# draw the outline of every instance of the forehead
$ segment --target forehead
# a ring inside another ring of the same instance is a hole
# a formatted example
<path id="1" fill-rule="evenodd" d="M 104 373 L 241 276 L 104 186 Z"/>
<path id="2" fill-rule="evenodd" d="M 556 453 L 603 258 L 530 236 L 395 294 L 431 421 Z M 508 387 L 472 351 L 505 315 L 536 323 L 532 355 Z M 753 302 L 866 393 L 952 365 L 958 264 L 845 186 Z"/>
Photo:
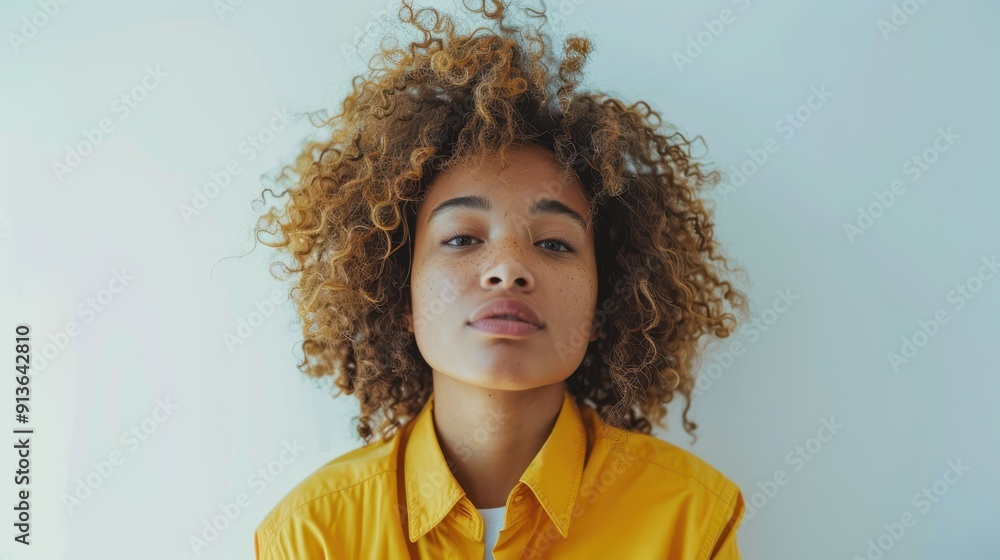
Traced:
<path id="1" fill-rule="evenodd" d="M 540 198 L 548 198 L 560 201 L 587 218 L 591 213 L 583 185 L 575 174 L 566 175 L 555 154 L 543 147 L 531 143 L 510 146 L 506 153 L 506 166 L 495 155 L 484 158 L 481 165 L 475 166 L 471 163 L 457 162 L 434 176 L 428 184 L 428 191 L 420 206 L 418 214 L 424 219 L 439 202 L 456 196 L 474 194 L 484 196 L 497 203 L 507 198 L 509 204 L 526 208 Z"/>

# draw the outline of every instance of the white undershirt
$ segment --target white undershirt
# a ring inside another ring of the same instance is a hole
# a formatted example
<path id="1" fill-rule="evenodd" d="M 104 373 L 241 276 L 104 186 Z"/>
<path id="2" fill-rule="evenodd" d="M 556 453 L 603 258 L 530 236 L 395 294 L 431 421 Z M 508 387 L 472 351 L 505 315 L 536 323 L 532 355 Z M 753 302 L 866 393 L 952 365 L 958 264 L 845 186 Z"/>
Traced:
<path id="1" fill-rule="evenodd" d="M 483 517 L 485 523 L 484 536 L 485 551 L 484 560 L 494 560 L 493 551 L 493 546 L 497 543 L 499 531 L 503 528 L 506 506 L 500 506 L 502 507 L 477 509 Z"/>

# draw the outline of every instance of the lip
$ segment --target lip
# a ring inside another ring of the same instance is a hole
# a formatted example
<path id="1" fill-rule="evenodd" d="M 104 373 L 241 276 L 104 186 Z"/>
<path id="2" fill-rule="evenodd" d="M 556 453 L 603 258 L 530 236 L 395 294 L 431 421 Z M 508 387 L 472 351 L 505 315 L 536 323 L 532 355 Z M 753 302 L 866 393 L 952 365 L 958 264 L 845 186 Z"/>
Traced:
<path id="1" fill-rule="evenodd" d="M 514 336 L 525 336 L 533 334 L 541 330 L 539 327 L 519 320 L 503 319 L 494 318 L 490 319 L 483 319 L 476 321 L 470 323 L 470 326 L 478 330 L 494 334 Z"/>
<path id="2" fill-rule="evenodd" d="M 545 328 L 538 315 L 531 306 L 520 300 L 512 298 L 495 298 L 486 302 L 476 310 L 468 324 L 474 328 L 490 333 L 518 336 L 530 335 Z M 499 318 L 503 315 L 510 315 L 518 320 Z"/>

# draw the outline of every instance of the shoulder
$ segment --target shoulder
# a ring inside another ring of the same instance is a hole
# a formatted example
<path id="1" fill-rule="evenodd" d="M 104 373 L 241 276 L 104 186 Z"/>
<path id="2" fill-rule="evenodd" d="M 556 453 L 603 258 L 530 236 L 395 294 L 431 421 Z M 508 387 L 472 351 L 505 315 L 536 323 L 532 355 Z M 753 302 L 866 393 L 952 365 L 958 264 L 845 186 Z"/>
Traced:
<path id="1" fill-rule="evenodd" d="M 740 558 L 736 544 L 736 533 L 745 510 L 743 495 L 737 484 L 707 461 L 681 447 L 652 435 L 632 432 L 609 426 L 601 420 L 596 410 L 588 409 L 585 413 L 589 436 L 596 438 L 594 451 L 602 472 L 594 474 L 599 483 L 608 484 L 622 477 L 634 491 L 620 493 L 619 498 L 626 507 L 647 509 L 651 514 L 647 517 L 670 527 L 673 546 L 685 551 L 685 557 L 719 560 Z"/>
<path id="2" fill-rule="evenodd" d="M 262 520 L 256 529 L 255 538 L 259 558 L 271 558 L 276 556 L 262 555 L 266 549 L 301 550 L 307 545 L 299 540 L 308 536 L 309 527 L 328 527 L 331 520 L 345 518 L 344 514 L 355 500 L 350 498 L 356 490 L 367 494 L 372 488 L 385 488 L 388 479 L 394 479 L 397 466 L 394 443 L 397 437 L 393 437 L 388 440 L 375 443 L 349 451 L 331 460 L 317 469 L 300 482 L 277 503 Z M 300 541 L 294 543 L 283 542 L 294 537 Z"/>
<path id="3" fill-rule="evenodd" d="M 585 413 L 594 428 L 603 423 L 610 436 L 605 444 L 619 451 L 614 455 L 624 461 L 626 467 L 640 476 L 649 476 L 659 486 L 672 493 L 681 493 L 719 501 L 734 508 L 740 488 L 724 474 L 708 462 L 689 451 L 652 435 L 630 432 L 604 424 L 595 410 L 590 409 Z"/>
<path id="4" fill-rule="evenodd" d="M 651 435 L 635 433 L 629 433 L 625 448 L 630 455 L 650 469 L 666 475 L 695 492 L 701 492 L 718 498 L 728 503 L 734 500 L 739 489 L 737 485 L 724 474 L 708 462 L 695 454 L 676 445 Z"/>
<path id="5" fill-rule="evenodd" d="M 642 502 L 657 510 L 656 519 L 670 520 L 677 531 L 672 538 L 688 542 L 693 557 L 700 559 L 740 559 L 736 543 L 736 534 L 746 508 L 742 493 L 738 485 L 708 462 L 693 453 L 652 435 L 628 433 L 624 445 L 626 461 L 631 461 L 635 468 L 637 487 L 642 489 Z"/>

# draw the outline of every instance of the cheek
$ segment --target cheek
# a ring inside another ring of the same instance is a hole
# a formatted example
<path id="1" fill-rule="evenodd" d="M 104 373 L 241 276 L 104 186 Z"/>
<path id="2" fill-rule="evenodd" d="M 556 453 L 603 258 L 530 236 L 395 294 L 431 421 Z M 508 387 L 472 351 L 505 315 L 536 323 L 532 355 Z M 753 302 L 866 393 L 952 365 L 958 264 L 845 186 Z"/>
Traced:
<path id="1" fill-rule="evenodd" d="M 581 265 L 579 269 L 575 272 L 575 277 L 573 285 L 576 286 L 575 300 L 581 305 L 589 307 L 596 298 L 598 283 L 597 272 L 595 263 L 591 261 Z"/>
<path id="2" fill-rule="evenodd" d="M 595 266 L 589 264 L 570 271 L 557 272 L 545 280 L 553 286 L 552 290 L 547 290 L 552 296 L 554 305 L 552 309 L 571 311 L 560 315 L 568 322 L 575 323 L 591 317 L 598 305 L 597 298 L 598 279 Z"/>
<path id="3" fill-rule="evenodd" d="M 434 317 L 453 312 L 455 303 L 462 288 L 462 271 L 460 263 L 437 261 L 431 260 L 422 261 L 413 273 L 412 292 L 417 312 L 426 318 Z"/>

